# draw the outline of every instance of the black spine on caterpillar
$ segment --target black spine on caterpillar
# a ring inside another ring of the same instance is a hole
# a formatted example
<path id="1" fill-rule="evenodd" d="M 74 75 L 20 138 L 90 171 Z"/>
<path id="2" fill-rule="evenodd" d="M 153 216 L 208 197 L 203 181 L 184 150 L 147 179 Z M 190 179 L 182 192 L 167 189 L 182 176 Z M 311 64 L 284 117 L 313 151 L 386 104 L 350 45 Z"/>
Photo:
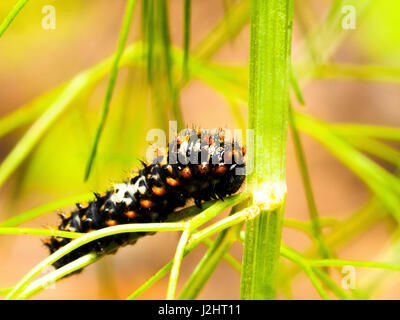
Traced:
<path id="1" fill-rule="evenodd" d="M 202 202 L 214 199 L 221 199 L 238 191 L 245 178 L 244 150 L 237 141 L 225 141 L 223 129 L 213 132 L 192 129 L 177 137 L 163 154 L 156 157 L 151 164 L 143 163 L 143 168 L 138 172 L 131 175 L 128 181 L 114 185 L 113 189 L 102 194 L 95 193 L 95 200 L 85 204 L 77 204 L 77 210 L 66 214 L 59 214 L 62 220 L 58 228 L 59 230 L 85 233 L 107 227 L 122 224 L 133 223 L 164 222 L 176 208 L 183 207 L 189 199 L 194 199 L 196 205 L 200 207 Z M 135 243 L 137 238 L 149 233 L 142 232 L 134 234 L 130 233 L 108 236 L 82 246 L 68 254 L 54 263 L 55 268 L 59 268 L 80 257 L 90 252 L 105 253 L 113 253 L 121 246 Z M 52 253 L 69 243 L 72 239 L 59 237 L 51 237 L 43 242 Z"/>

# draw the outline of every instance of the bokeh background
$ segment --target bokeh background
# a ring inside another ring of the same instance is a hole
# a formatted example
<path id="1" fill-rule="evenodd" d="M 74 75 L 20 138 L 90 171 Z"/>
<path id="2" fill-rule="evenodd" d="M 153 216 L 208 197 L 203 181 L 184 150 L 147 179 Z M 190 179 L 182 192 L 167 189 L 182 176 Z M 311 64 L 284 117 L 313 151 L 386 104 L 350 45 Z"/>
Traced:
<path id="1" fill-rule="evenodd" d="M 26 159 L 0 189 L 0 221 L 45 203 L 88 191 L 99 191 L 122 179 L 128 170 L 139 165 L 138 160 L 150 145 L 144 140 L 148 130 L 155 127 L 154 114 L 143 72 L 140 68 L 121 68 L 108 121 L 100 147 L 92 176 L 87 183 L 83 182 L 84 172 L 99 117 L 107 79 L 101 81 L 79 96 L 46 132 Z M 125 0 L 39 0 L 29 2 L 0 40 L 0 117 L 6 116 L 70 79 L 80 72 L 97 64 L 115 51 L 125 7 Z M 34 298 L 41 299 L 121 299 L 127 296 L 173 257 L 179 236 L 176 232 L 165 232 L 141 239 L 136 245 L 120 249 L 116 255 L 108 256 L 88 267 L 80 274 L 58 282 L 55 289 L 46 289 Z M 345 122 L 400 126 L 400 92 L 398 83 L 324 79 L 313 78 L 304 83 L 303 92 L 306 103 L 305 107 L 294 105 L 304 112 L 333 123 Z M 345 63 L 386 65 L 400 68 L 400 31 L 398 17 L 400 2 L 393 0 L 372 1 L 357 19 L 355 29 L 343 31 L 343 37 L 330 61 Z M 313 188 L 321 216 L 343 220 L 359 208 L 370 198 L 370 193 L 359 179 L 317 142 L 302 134 Z M 219 93 L 200 80 L 194 79 L 181 90 L 180 100 L 184 121 L 188 126 L 199 125 L 208 128 L 220 127 L 237 128 L 238 124 L 232 114 L 229 102 Z M 0 288 L 13 286 L 33 267 L 49 254 L 38 236 L 0 236 Z M 382 260 L 382 255 L 391 242 L 392 221 L 387 219 L 376 224 L 335 252 L 343 259 Z M 298 62 L 307 31 L 325 21 L 333 1 L 295 0 L 295 10 L 293 44 L 293 60 Z M 192 4 L 191 31 L 191 48 L 195 46 L 222 18 L 228 7 L 239 2 L 231 0 L 193 0 Z M 287 167 L 288 191 L 286 217 L 308 221 L 309 216 L 302 183 L 289 135 Z M 239 299 L 240 275 L 223 260 L 198 298 L 217 299 Z M 215 64 L 246 67 L 249 54 L 249 27 L 248 22 L 236 36 L 228 40 L 210 59 Z M 183 0 L 168 0 L 171 41 L 181 48 L 183 32 Z M 0 160 L 5 158 L 29 127 L 30 123 L 0 138 Z M 293 297 L 299 299 L 319 298 L 306 277 L 300 274 L 293 281 Z M 312 243 L 302 231 L 285 228 L 283 238 L 287 244 L 300 251 L 307 249 Z M 400 299 L 400 280 L 388 271 L 382 275 L 383 279 L 390 279 L 390 285 L 383 285 L 375 298 Z M 182 285 L 207 249 L 201 245 L 183 262 L 180 285 Z M 53 5 L 56 10 L 56 30 L 46 30 L 41 27 L 43 5 Z M 161 299 L 165 298 L 168 276 L 141 295 L 140 299 Z M 58 224 L 56 213 L 50 213 L 23 225 L 27 227 L 42 227 Z M 130 43 L 141 38 L 140 5 L 139 0 L 129 38 Z M 6 0 L 0 2 L 0 21 L 7 14 L 16 1 Z M 357 269 L 357 286 L 374 271 Z M 241 245 L 236 244 L 230 253 L 241 260 Z M 247 109 L 245 105 L 237 105 L 245 123 L 247 120 Z M 384 163 L 379 163 L 389 170 L 393 169 Z"/>

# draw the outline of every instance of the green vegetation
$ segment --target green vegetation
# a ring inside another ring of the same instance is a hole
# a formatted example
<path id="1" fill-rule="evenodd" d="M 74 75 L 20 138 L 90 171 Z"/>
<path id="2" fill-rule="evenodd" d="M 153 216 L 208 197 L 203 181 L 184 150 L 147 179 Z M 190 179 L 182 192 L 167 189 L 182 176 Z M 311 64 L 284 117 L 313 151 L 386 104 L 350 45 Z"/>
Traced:
<path id="1" fill-rule="evenodd" d="M 357 15 L 357 22 L 364 16 L 367 22 L 375 19 L 371 14 L 393 17 L 393 8 L 368 0 L 332 0 L 326 17 L 313 21 L 317 14 L 308 1 L 278 0 L 248 0 L 228 1 L 223 17 L 196 43 L 191 39 L 193 14 L 196 7 L 191 0 L 182 0 L 182 47 L 174 46 L 171 40 L 169 2 L 160 0 L 127 1 L 119 39 L 114 54 L 0 118 L 0 138 L 5 139 L 16 133 L 16 139 L 0 164 L 0 184 L 4 189 L 9 183 L 15 191 L 6 193 L 8 200 L 21 205 L 27 196 L 14 197 L 35 190 L 54 195 L 41 205 L 22 212 L 10 212 L 0 226 L 2 241 L 9 235 L 56 235 L 73 238 L 72 242 L 34 266 L 29 267 L 25 276 L 11 288 L 0 288 L 0 294 L 7 299 L 28 299 L 67 275 L 97 261 L 100 257 L 93 252 L 47 275 L 38 277 L 42 270 L 73 250 L 89 242 L 109 235 L 142 231 L 182 232 L 172 259 L 138 288 L 133 288 L 127 299 L 137 298 L 163 277 L 169 274 L 168 286 L 165 291 L 165 299 L 196 299 L 221 262 L 225 260 L 241 277 L 240 299 L 274 299 L 278 297 L 292 298 L 293 280 L 300 274 L 304 274 L 322 299 L 350 299 L 375 298 L 383 282 L 371 273 L 364 276 L 356 290 L 346 290 L 337 279 L 342 267 L 379 269 L 380 276 L 390 279 L 392 273 L 400 271 L 398 224 L 400 220 L 400 152 L 396 146 L 400 139 L 400 128 L 370 124 L 350 123 L 329 123 L 307 113 L 303 89 L 310 80 L 325 79 L 398 85 L 400 81 L 400 66 L 394 64 L 393 56 L 367 39 L 368 25 L 352 31 L 342 29 L 343 6 L 352 5 Z M 189 207 L 177 212 L 166 223 L 119 225 L 85 234 L 18 226 L 79 201 L 92 199 L 89 191 L 103 189 L 110 180 L 119 178 L 122 172 L 136 165 L 148 146 L 145 137 L 147 130 L 154 127 L 168 129 L 168 120 L 177 120 L 180 128 L 186 126 L 180 92 L 192 80 L 200 81 L 225 98 L 238 127 L 254 129 L 254 148 L 249 154 L 254 156 L 254 170 L 247 178 L 246 190 L 223 201 L 211 201 L 203 205 L 203 209 Z M 313 190 L 307 152 L 303 149 L 302 134 L 306 134 L 318 142 L 353 173 L 370 190 L 370 199 L 346 219 L 322 216 Z M 387 260 L 365 261 L 337 257 L 338 250 L 383 221 L 392 227 L 387 231 L 393 243 L 382 255 Z M 287 134 L 289 126 L 309 213 L 308 221 L 285 218 L 285 202 L 291 191 L 286 189 L 286 166 Z M 214 61 L 213 56 L 228 42 L 236 37 L 250 22 L 250 65 L 230 66 Z M 378 57 L 373 63 L 364 65 L 335 61 L 335 53 L 350 32 L 354 35 L 349 41 L 361 44 Z M 14 5 L 0 5 L 0 45 L 34 2 L 19 1 Z M 201 243 L 209 247 L 179 292 L 178 285 L 182 263 Z M 287 228 L 299 230 L 309 237 L 311 244 L 308 249 L 300 252 L 284 243 L 281 231 Z M 304 38 L 292 60 L 292 26 L 299 28 Z M 398 38 L 392 30 L 380 43 L 389 43 L 400 52 Z M 232 256 L 229 251 L 234 244 L 243 245 L 243 262 Z M 139 25 L 141 39 L 130 41 L 128 36 Z M 56 152 L 61 140 L 68 159 Z M 248 105 L 248 125 L 240 108 Z M 91 100 L 93 93 L 100 90 L 102 98 Z M 84 106 L 96 103 L 95 111 Z M 225 210 L 230 210 L 229 216 L 220 217 Z"/>

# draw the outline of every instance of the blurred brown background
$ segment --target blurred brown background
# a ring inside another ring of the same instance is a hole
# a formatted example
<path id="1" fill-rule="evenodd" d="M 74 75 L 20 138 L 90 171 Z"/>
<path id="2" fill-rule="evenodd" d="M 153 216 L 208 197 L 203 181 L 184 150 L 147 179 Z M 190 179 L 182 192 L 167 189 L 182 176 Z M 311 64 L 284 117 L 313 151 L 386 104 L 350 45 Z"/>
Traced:
<path id="1" fill-rule="evenodd" d="M 29 3 L 0 40 L 0 116 L 5 115 L 39 95 L 67 80 L 113 53 L 117 42 L 125 5 L 124 0 L 48 1 L 39 0 Z M 58 282 L 55 290 L 48 288 L 34 298 L 41 299 L 113 299 L 126 297 L 173 257 L 179 234 L 165 232 L 141 239 L 137 245 L 120 249 L 116 255 L 106 257 L 99 262 L 86 268 L 82 273 Z M 326 80 L 312 80 L 303 90 L 307 105 L 303 110 L 322 119 L 333 122 L 369 123 L 396 126 L 400 125 L 400 91 L 398 85 Z M 316 142 L 306 136 L 302 136 L 318 208 L 322 216 L 332 216 L 341 219 L 349 215 L 368 199 L 370 193 L 355 176 Z M 182 91 L 181 100 L 185 122 L 190 125 L 197 124 L 210 128 L 219 126 L 236 127 L 224 98 L 200 81 L 193 81 Z M 0 287 L 14 286 L 28 271 L 48 254 L 37 236 L 0 236 Z M 364 41 L 368 30 L 373 30 L 373 26 L 365 26 L 360 18 L 356 30 L 351 32 L 333 57 L 335 61 L 364 63 L 393 62 L 393 57 L 380 55 L 372 50 L 368 50 Z M 57 192 L 39 190 L 24 194 L 24 202 L 10 196 L 20 175 L 16 173 L 0 192 L 0 220 L 55 199 L 60 196 Z M 338 252 L 339 257 L 346 259 L 375 259 L 388 243 L 387 226 L 382 223 Z M 288 185 L 286 217 L 308 220 L 308 212 L 302 185 L 291 141 L 289 136 L 287 169 Z M 239 299 L 239 274 L 223 260 L 201 294 L 199 298 L 216 299 Z M 200 40 L 221 17 L 224 12 L 224 2 L 213 0 L 194 1 L 192 9 L 192 45 Z M 247 25 L 234 40 L 228 42 L 214 57 L 212 61 L 233 65 L 245 65 L 248 60 L 249 27 Z M 173 43 L 180 46 L 182 42 L 182 0 L 170 0 L 170 20 Z M 300 299 L 319 298 L 308 279 L 301 275 L 294 280 L 294 297 Z M 310 241 L 302 232 L 284 228 L 284 242 L 301 251 L 310 245 Z M 57 30 L 47 31 L 41 28 L 42 5 L 53 4 L 57 11 Z M 180 286 L 188 277 L 206 249 L 202 246 L 183 261 Z M 4 158 L 24 132 L 25 128 L 0 139 L 0 157 Z M 168 277 L 165 277 L 139 298 L 144 299 L 161 299 L 165 297 Z M 310 1 L 318 19 L 323 19 L 332 1 Z M 56 214 L 48 214 L 23 226 L 41 227 L 57 222 Z M 400 298 L 400 283 L 397 279 L 381 297 L 391 299 Z M 295 17 L 293 49 L 294 61 L 297 46 L 304 37 Z M 130 35 L 131 41 L 140 37 L 139 9 L 135 11 L 134 23 Z M 4 17 L 15 1 L 7 0 L 0 5 L 0 20 Z M 235 245 L 231 251 L 234 256 L 241 260 L 241 245 Z M 357 280 L 369 271 L 357 269 Z M 107 275 L 102 285 L 96 280 L 103 275 Z M 380 29 L 370 37 L 379 37 Z"/>

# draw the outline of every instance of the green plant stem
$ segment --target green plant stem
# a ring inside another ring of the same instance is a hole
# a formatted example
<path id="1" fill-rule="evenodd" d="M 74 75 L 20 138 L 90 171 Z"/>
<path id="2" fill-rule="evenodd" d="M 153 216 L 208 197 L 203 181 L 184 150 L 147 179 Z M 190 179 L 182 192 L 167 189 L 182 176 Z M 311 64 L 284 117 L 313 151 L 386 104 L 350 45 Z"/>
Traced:
<path id="1" fill-rule="evenodd" d="M 241 264 L 227 253 L 233 244 L 239 238 L 239 234 L 242 227 L 242 223 L 239 223 L 234 226 L 219 233 L 218 237 L 214 243 L 206 238 L 202 241 L 210 242 L 209 249 L 198 264 L 183 288 L 178 299 L 184 300 L 196 298 L 217 267 L 223 257 L 237 270 L 241 273 Z M 232 208 L 230 215 L 231 216 L 245 208 L 249 205 L 249 201 L 245 201 Z"/>
<path id="2" fill-rule="evenodd" d="M 252 0 L 251 5 L 250 70 L 249 93 L 249 128 L 255 130 L 254 169 L 248 179 L 248 184 L 253 196 L 255 204 L 261 203 L 262 211 L 259 217 L 247 223 L 243 260 L 241 287 L 241 299 L 274 299 L 276 295 L 276 289 L 283 216 L 286 196 L 286 187 L 285 174 L 287 127 L 290 67 L 291 37 L 293 6 L 292 0 L 272 0 L 268 1 Z"/>
<path id="3" fill-rule="evenodd" d="M 54 236 L 75 239 L 85 234 L 83 233 L 73 232 L 48 229 L 29 228 L 1 227 L 0 230 L 0 235 L 35 235 Z"/>
<path id="4" fill-rule="evenodd" d="M 107 73 L 107 69 L 110 64 L 112 58 L 108 58 L 94 67 L 82 72 L 73 78 L 64 88 L 43 114 L 36 120 L 3 161 L 0 166 L 0 187 L 29 154 L 40 139 L 49 128 L 61 114 L 80 93 L 86 88 L 103 77 Z M 140 52 L 140 44 L 136 44 L 131 46 L 125 50 L 123 58 L 123 63 L 131 62 L 133 58 L 136 61 Z"/>
<path id="5" fill-rule="evenodd" d="M 396 265 L 391 263 L 385 262 L 366 261 L 354 260 L 333 259 L 329 259 L 317 260 L 309 259 L 309 264 L 314 267 L 321 267 L 332 266 L 341 267 L 350 265 L 354 267 L 365 268 L 373 268 L 384 269 L 394 271 L 400 271 L 400 265 Z"/>
<path id="6" fill-rule="evenodd" d="M 317 278 L 314 271 L 310 265 L 308 260 L 291 248 L 283 244 L 281 246 L 280 252 L 282 256 L 296 263 L 300 267 L 301 267 L 315 288 L 321 297 L 325 300 L 329 300 L 330 298 L 328 294 L 325 289 Z"/>
<path id="7" fill-rule="evenodd" d="M 352 136 L 347 138 L 350 144 L 351 144 L 357 148 L 379 158 L 385 161 L 398 167 L 400 167 L 400 151 L 390 146 L 380 142 L 374 139 L 362 137 L 356 137 Z"/>
<path id="8" fill-rule="evenodd" d="M 285 218 L 283 222 L 285 228 L 286 227 L 295 229 L 300 230 L 308 234 L 312 237 L 313 237 L 312 224 L 311 222 L 304 221 L 300 221 L 295 219 Z M 320 226 L 323 227 L 333 227 L 339 224 L 341 222 L 340 221 L 333 218 L 320 218 Z"/>
<path id="9" fill-rule="evenodd" d="M 138 296 L 159 280 L 170 271 L 173 265 L 173 261 L 171 261 L 168 263 L 157 272 L 154 276 L 149 279 L 141 286 L 130 295 L 126 298 L 129 300 L 135 299 Z M 182 257 L 184 257 L 188 254 L 200 243 L 206 239 L 201 240 L 203 239 L 198 238 L 194 239 L 191 236 L 188 241 L 188 245 L 185 248 L 183 252 Z M 219 231 L 219 228 L 217 228 L 208 234 L 210 236 L 214 234 Z"/>
<path id="10" fill-rule="evenodd" d="M 256 207 L 256 211 L 248 209 L 243 210 L 224 219 L 206 228 L 201 231 L 191 235 L 192 231 L 202 224 L 213 218 L 213 214 L 208 213 L 209 210 L 205 210 L 203 214 L 195 217 L 188 222 L 185 230 L 182 235 L 176 251 L 167 292 L 167 299 L 170 300 L 174 299 L 179 274 L 179 270 L 186 246 L 190 246 L 194 243 L 199 242 L 213 234 L 230 227 L 243 221 L 254 217 L 258 212 Z M 242 194 L 243 199 L 246 199 L 246 194 Z"/>
<path id="11" fill-rule="evenodd" d="M 113 93 L 118 73 L 120 61 L 122 56 L 124 52 L 124 49 L 129 32 L 132 21 L 132 18 L 136 2 L 136 0 L 128 0 L 126 7 L 124 19 L 122 25 L 120 36 L 117 49 L 115 54 L 110 76 L 107 87 L 105 96 L 100 120 L 96 133 L 93 145 L 87 166 L 85 177 L 85 182 L 89 177 L 94 160 L 96 155 L 97 149 L 107 116 Z"/>
<path id="12" fill-rule="evenodd" d="M 247 208 L 228 217 L 210 226 L 205 228 L 198 232 L 193 234 L 192 235 L 189 241 L 189 244 L 194 241 L 197 242 L 209 237 L 211 235 L 219 232 L 233 226 L 245 221 L 253 219 L 258 216 L 260 211 L 258 207 L 254 205 L 254 207 Z"/>
<path id="13" fill-rule="evenodd" d="M 230 254 L 228 252 L 228 248 L 223 256 L 223 259 L 229 264 L 240 274 L 241 272 L 241 263 L 235 258 Z M 206 246 L 210 248 L 214 246 L 214 242 L 212 240 L 208 239 L 203 239 L 203 241 L 202 241 Z M 239 225 L 235 226 L 235 227 L 239 228 Z M 234 240 L 237 240 L 237 236 L 236 239 Z M 222 233 L 225 231 L 221 232 Z"/>
<path id="14" fill-rule="evenodd" d="M 178 244 L 175 256 L 174 256 L 172 269 L 171 271 L 170 278 L 167 291 L 167 295 L 166 299 L 169 300 L 173 300 L 175 296 L 179 274 L 179 272 L 183 257 L 186 246 L 187 245 L 190 234 L 190 229 L 188 228 L 182 232 L 182 235 Z"/>
<path id="15" fill-rule="evenodd" d="M 317 268 L 313 268 L 314 273 L 315 273 L 320 280 L 340 299 L 346 300 L 350 300 L 354 298 L 348 294 L 325 272 Z"/>
<path id="16" fill-rule="evenodd" d="M 242 0 L 242 1 L 229 7 L 222 20 L 218 22 L 204 38 L 197 44 L 193 50 L 193 56 L 205 59 L 209 58 L 230 39 L 241 31 L 244 25 L 246 25 L 249 19 L 250 9 L 250 0 Z M 230 23 L 228 28 L 227 23 L 228 19 Z"/>
<path id="17" fill-rule="evenodd" d="M 37 275 L 42 269 L 58 260 L 70 252 L 83 245 L 94 240 L 115 234 L 135 232 L 145 232 L 187 230 L 187 222 L 167 223 L 153 223 L 129 224 L 110 227 L 94 231 L 79 238 L 71 242 L 54 253 L 42 261 L 34 268 L 15 286 L 13 291 L 9 293 L 6 299 L 12 299 L 16 298 L 17 294 L 25 288 L 31 279 Z M 208 221 L 227 208 L 248 199 L 248 194 L 243 193 L 228 198 L 224 201 L 220 201 L 212 202 L 211 200 L 212 205 L 196 216 L 190 221 L 194 221 L 188 231 L 193 230 L 200 225 Z M 181 211 L 181 214 L 177 214 L 171 219 L 182 218 L 182 215 L 189 216 L 194 212 L 198 212 L 198 208 L 189 208 Z M 192 243 L 192 247 L 197 245 Z M 73 265 L 74 268 L 78 266 Z"/>
<path id="18" fill-rule="evenodd" d="M 303 114 L 297 113 L 296 122 L 303 131 L 319 141 L 340 160 L 348 166 L 379 198 L 393 216 L 400 222 L 400 214 L 399 210 L 400 206 L 399 196 L 400 192 L 400 180 L 396 177 L 365 156 L 349 144 L 326 125 L 321 121 L 312 118 Z"/>
<path id="19" fill-rule="evenodd" d="M 210 245 L 208 250 L 196 267 L 181 292 L 179 298 L 181 300 L 192 300 L 196 298 L 206 283 L 213 273 L 223 257 L 226 259 L 229 257 L 228 252 L 232 245 L 238 239 L 238 235 L 243 225 L 240 223 L 230 228 L 223 230 L 218 236 L 215 242 Z M 238 205 L 232 209 L 231 214 L 232 215 L 238 210 L 240 205 Z M 234 266 L 236 270 L 238 263 L 238 271 L 240 272 L 241 268 L 240 264 L 234 259 L 236 263 Z M 247 205 L 244 201 L 243 205 Z"/>
<path id="20" fill-rule="evenodd" d="M 23 300 L 27 299 L 40 291 L 44 288 L 54 283 L 58 280 L 75 271 L 79 270 L 84 267 L 92 263 L 98 259 L 98 255 L 94 253 L 90 253 L 81 257 L 74 261 L 37 280 L 33 282 L 18 296 L 17 300 Z"/>
<path id="21" fill-rule="evenodd" d="M 17 15 L 27 3 L 30 0 L 19 0 L 14 6 L 12 9 L 3 21 L 0 26 L 0 38 L 4 33 L 15 18 Z"/>
<path id="22" fill-rule="evenodd" d="M 348 124 L 330 124 L 329 126 L 338 134 L 348 136 L 357 136 L 373 138 L 389 140 L 390 141 L 400 141 L 400 129 L 396 127 L 387 127 L 374 125 Z"/>
<path id="23" fill-rule="evenodd" d="M 330 252 L 323 239 L 322 234 L 319 216 L 312 188 L 307 165 L 304 152 L 293 114 L 292 107 L 289 107 L 289 122 L 291 126 L 292 138 L 295 150 L 296 156 L 297 161 L 299 168 L 301 174 L 309 211 L 310 216 L 313 235 L 318 245 L 319 250 L 321 257 L 326 258 L 330 257 Z"/>
<path id="24" fill-rule="evenodd" d="M 323 64 L 318 66 L 313 74 L 313 78 L 332 79 L 338 79 L 364 81 L 382 82 L 395 83 L 400 83 L 400 68 L 392 66 L 374 65 L 368 65 L 346 64 L 334 63 L 336 64 Z M 298 68 L 300 69 L 307 68 L 307 63 Z M 299 69 L 299 73 L 301 72 Z"/>
<path id="25" fill-rule="evenodd" d="M 144 223 L 140 224 L 132 224 L 120 225 L 97 230 L 78 238 L 64 246 L 42 261 L 22 278 L 23 279 L 15 286 L 13 291 L 9 293 L 6 299 L 14 299 L 20 290 L 26 286 L 31 279 L 32 279 L 45 268 L 75 249 L 85 244 L 100 238 L 116 234 L 134 232 L 168 231 L 179 230 L 185 229 L 186 225 L 185 223 Z"/>
<path id="26" fill-rule="evenodd" d="M 387 214 L 377 200 L 374 198 L 364 205 L 347 219 L 334 226 L 331 231 L 324 236 L 326 244 L 333 250 L 340 248 L 343 245 L 361 234 L 371 227 L 375 225 L 384 218 Z M 284 286 L 287 281 L 294 278 L 297 273 L 301 270 L 296 264 L 288 269 L 286 273 L 280 277 L 280 283 Z M 313 246 L 303 252 L 302 255 L 307 258 L 316 256 L 318 253 L 317 247 Z"/>
<path id="27" fill-rule="evenodd" d="M 10 288 L 1 288 L 0 291 L 0 295 L 5 295 L 12 291 L 13 287 L 8 287 Z"/>

